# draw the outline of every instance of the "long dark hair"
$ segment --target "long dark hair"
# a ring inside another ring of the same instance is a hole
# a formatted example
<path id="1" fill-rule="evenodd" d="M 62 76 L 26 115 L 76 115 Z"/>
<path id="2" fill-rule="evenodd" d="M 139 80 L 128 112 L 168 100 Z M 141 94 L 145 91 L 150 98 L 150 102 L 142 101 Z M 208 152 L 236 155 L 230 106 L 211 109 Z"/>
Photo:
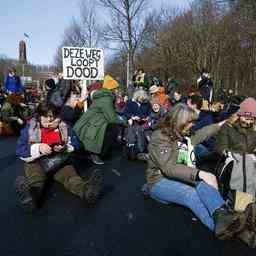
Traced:
<path id="1" fill-rule="evenodd" d="M 40 117 L 42 116 L 46 117 L 50 111 L 56 119 L 60 114 L 61 108 L 60 108 L 49 102 L 45 101 L 39 104 L 36 110 L 35 119 L 36 119 L 36 123 L 39 123 L 40 121 Z"/>

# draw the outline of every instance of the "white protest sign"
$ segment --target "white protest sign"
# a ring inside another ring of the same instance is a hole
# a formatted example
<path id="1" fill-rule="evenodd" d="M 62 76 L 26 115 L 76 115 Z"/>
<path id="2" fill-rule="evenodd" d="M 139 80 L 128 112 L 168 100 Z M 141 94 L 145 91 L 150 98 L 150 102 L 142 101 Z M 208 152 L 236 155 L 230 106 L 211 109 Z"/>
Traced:
<path id="1" fill-rule="evenodd" d="M 74 47 L 62 47 L 63 67 L 63 75 L 64 79 L 73 80 L 104 80 L 104 60 L 103 49 L 94 48 Z"/>

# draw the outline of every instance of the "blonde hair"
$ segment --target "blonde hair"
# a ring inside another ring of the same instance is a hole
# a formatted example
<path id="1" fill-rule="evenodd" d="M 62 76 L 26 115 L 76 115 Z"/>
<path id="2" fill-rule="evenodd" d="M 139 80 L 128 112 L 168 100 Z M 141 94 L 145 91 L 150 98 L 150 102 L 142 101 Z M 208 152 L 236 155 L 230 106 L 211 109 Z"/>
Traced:
<path id="1" fill-rule="evenodd" d="M 138 98 L 142 97 L 145 99 L 143 100 L 148 100 L 149 98 L 149 97 L 146 91 L 142 89 L 139 89 L 135 91 L 133 95 L 133 100 L 137 101 L 138 99 Z"/>
<path id="2" fill-rule="evenodd" d="M 192 109 L 185 104 L 181 103 L 176 105 L 175 105 L 171 110 L 169 114 L 165 119 L 160 125 L 159 128 L 161 129 L 162 133 L 168 136 L 172 140 L 180 139 L 182 136 L 182 132 L 189 122 L 196 120 L 198 117 L 198 115 L 195 110 Z"/>

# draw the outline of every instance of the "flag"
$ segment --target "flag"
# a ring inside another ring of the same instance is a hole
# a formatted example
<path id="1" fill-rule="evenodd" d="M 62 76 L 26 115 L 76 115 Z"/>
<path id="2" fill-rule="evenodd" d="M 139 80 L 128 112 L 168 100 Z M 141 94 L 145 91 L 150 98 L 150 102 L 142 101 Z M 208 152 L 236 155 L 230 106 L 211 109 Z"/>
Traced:
<path id="1" fill-rule="evenodd" d="M 29 38 L 29 35 L 25 33 L 24 32 L 24 36 L 28 38 Z"/>

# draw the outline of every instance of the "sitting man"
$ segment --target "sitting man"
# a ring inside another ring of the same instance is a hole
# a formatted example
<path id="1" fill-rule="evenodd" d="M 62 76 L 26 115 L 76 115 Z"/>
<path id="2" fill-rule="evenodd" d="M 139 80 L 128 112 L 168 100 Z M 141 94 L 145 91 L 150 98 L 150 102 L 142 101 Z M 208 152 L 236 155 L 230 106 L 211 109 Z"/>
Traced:
<path id="1" fill-rule="evenodd" d="M 229 198 L 229 202 L 232 202 L 231 206 L 237 211 L 242 211 L 253 202 L 255 202 L 256 186 L 256 158 L 255 154 L 256 146 L 256 100 L 253 98 L 246 98 L 240 105 L 240 109 L 222 128 L 216 138 L 217 145 L 216 145 L 218 152 L 228 151 L 228 157 L 224 166 L 226 166 L 230 163 L 232 163 L 231 168 L 231 174 L 227 176 L 230 180 L 229 185 L 232 193 L 228 192 Z M 251 238 L 256 237 L 255 229 L 243 235 L 243 238 L 250 236 Z M 256 216 L 255 210 L 250 216 Z M 254 245 L 248 244 L 251 246 L 256 246 L 256 242 Z M 224 176 L 225 172 L 220 174 Z M 252 227 L 253 223 L 251 223 Z"/>

